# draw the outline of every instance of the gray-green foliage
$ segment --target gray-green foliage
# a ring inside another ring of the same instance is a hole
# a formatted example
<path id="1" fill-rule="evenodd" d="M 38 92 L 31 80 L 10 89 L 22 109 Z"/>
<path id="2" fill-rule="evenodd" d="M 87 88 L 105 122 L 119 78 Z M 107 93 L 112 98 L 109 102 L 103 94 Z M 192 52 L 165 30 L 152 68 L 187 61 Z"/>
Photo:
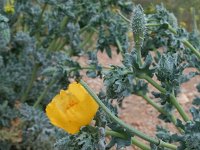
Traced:
<path id="1" fill-rule="evenodd" d="M 96 128 L 91 126 L 87 126 L 83 128 L 82 128 L 80 132 L 78 134 L 74 135 L 70 135 L 59 140 L 55 143 L 55 148 L 65 150 L 84 150 L 103 149 L 101 150 L 105 149 L 105 133 L 104 128 L 100 128 L 96 127 Z"/>
<path id="2" fill-rule="evenodd" d="M 142 49 L 143 65 L 139 65 L 138 59 L 136 54 L 137 52 L 135 49 L 131 52 L 125 54 L 123 58 L 123 66 L 112 66 L 112 69 L 108 71 L 105 75 L 104 83 L 105 83 L 108 98 L 116 99 L 116 98 L 129 95 L 133 93 L 140 95 L 142 90 L 144 96 L 147 92 L 148 94 L 148 89 L 146 85 L 138 82 L 142 78 L 149 76 L 151 79 L 154 75 L 161 84 L 160 92 L 155 92 L 154 90 L 152 94 L 157 98 L 158 98 L 161 105 L 164 110 L 171 113 L 174 108 L 170 97 L 172 93 L 176 96 L 179 94 L 182 83 L 186 82 L 195 76 L 199 75 L 199 60 L 191 51 L 191 50 L 182 43 L 183 40 L 188 39 L 191 41 L 198 50 L 199 39 L 196 33 L 188 33 L 185 29 L 179 28 L 176 19 L 173 14 L 166 10 L 163 5 L 156 7 L 156 13 L 150 14 L 146 16 L 148 26 Z M 193 121 L 185 123 L 183 126 L 175 125 L 181 128 L 186 132 L 176 136 L 161 127 L 158 128 L 157 137 L 167 142 L 172 143 L 175 141 L 180 144 L 179 149 L 192 149 L 199 150 L 199 143 L 199 128 L 197 128 L 198 124 L 199 117 L 199 113 L 198 109 L 192 108 L 191 110 L 194 118 Z M 158 118 L 163 120 L 169 123 L 169 117 L 163 114 L 159 114 Z M 188 73 L 189 74 L 184 73 L 185 68 L 196 67 L 196 70 Z M 193 103 L 199 106 L 199 96 L 197 96 Z M 152 149 L 164 149 L 152 144 Z M 141 89 L 135 92 L 132 87 L 138 87 L 135 89 Z M 155 55 L 150 55 L 150 53 L 155 53 Z M 150 81 L 146 77 L 146 81 Z M 176 32 L 170 29 L 173 28 Z"/>
<path id="3" fill-rule="evenodd" d="M 0 14 L 0 41 L 1 45 L 0 48 L 2 48 L 6 46 L 10 41 L 10 29 L 8 23 L 8 18 L 7 18 L 4 16 Z"/>
<path id="4" fill-rule="evenodd" d="M 93 78 L 98 77 L 104 78 L 104 83 L 106 87 L 106 94 L 100 93 L 99 96 L 104 104 L 114 115 L 118 116 L 118 107 L 113 106 L 114 100 L 117 99 L 117 104 L 122 104 L 124 98 L 132 94 L 140 95 L 149 95 L 148 84 L 144 79 L 144 76 L 148 76 L 151 80 L 154 76 L 161 82 L 161 91 L 167 90 L 163 92 L 153 92 L 153 95 L 160 100 L 160 107 L 171 114 L 174 107 L 170 100 L 170 94 L 178 95 L 181 84 L 189 80 L 193 77 L 199 74 L 199 60 L 188 48 L 183 45 L 182 40 L 187 39 L 193 44 L 195 48 L 199 49 L 199 34 L 196 32 L 189 33 L 185 30 L 178 27 L 177 21 L 174 15 L 165 9 L 163 5 L 157 6 L 154 14 L 145 15 L 141 5 L 135 6 L 131 20 L 134 34 L 135 44 L 141 46 L 133 48 L 130 53 L 130 43 L 127 34 L 130 25 L 121 18 L 113 9 L 113 7 L 119 9 L 128 16 L 132 13 L 132 5 L 131 1 L 115 0 L 103 0 L 98 2 L 91 0 L 81 0 L 77 1 L 69 0 L 53 0 L 49 1 L 45 0 L 28 1 L 24 0 L 16 0 L 15 7 L 15 15 L 9 15 L 2 11 L 0 17 L 0 39 L 1 43 L 0 56 L 0 128 L 0 136 L 4 135 L 5 129 L 11 131 L 0 140 L 1 148 L 9 150 L 13 148 L 18 149 L 31 149 L 35 150 L 46 149 L 80 149 L 85 150 L 92 149 L 109 149 L 116 145 L 117 149 L 131 145 L 131 135 L 118 124 L 112 121 L 100 107 L 94 119 L 96 125 L 83 127 L 79 133 L 75 135 L 68 135 L 64 133 L 56 128 L 51 126 L 43 111 L 46 105 L 59 90 L 67 88 L 70 78 L 80 78 L 80 70 L 85 68 L 88 76 Z M 199 135 L 199 109 L 192 108 L 193 121 L 182 123 L 178 120 L 177 126 L 185 132 L 181 134 L 174 134 L 169 132 L 162 127 L 158 127 L 158 138 L 170 143 L 176 141 L 179 145 L 179 149 L 200 149 L 198 143 L 200 142 Z M 113 65 L 104 72 L 104 67 L 99 64 L 97 56 L 98 51 L 105 51 L 109 57 L 112 57 L 112 45 L 122 56 L 122 65 L 118 66 Z M 112 136 L 109 144 L 105 143 L 105 127 L 110 129 L 128 137 L 124 139 Z M 89 57 L 89 64 L 86 68 L 82 66 L 70 56 L 76 56 L 75 59 L 83 55 Z M 198 70 L 187 75 L 184 74 L 184 68 L 194 67 Z M 20 125 L 16 127 L 17 131 L 13 132 L 12 128 L 14 119 L 20 120 Z M 159 118 L 169 122 L 169 117 L 160 113 Z M 88 42 L 94 51 L 86 54 Z M 141 47 L 142 64 L 138 61 L 139 58 L 137 54 Z M 97 39 L 86 39 L 86 35 L 94 34 Z M 13 136 L 13 133 L 20 131 L 21 137 Z M 169 27 L 173 27 L 176 31 L 176 34 L 169 31 Z M 193 102 L 198 106 L 199 104 L 199 96 Z M 161 149 L 156 145 L 152 145 L 152 149 Z M 38 108 L 33 108 L 32 104 L 37 104 Z M 147 26 L 150 24 L 156 24 L 156 26 Z M 29 105 L 23 103 L 25 100 Z M 17 108 L 17 104 L 22 107 Z"/>
<path id="5" fill-rule="evenodd" d="M 193 119 L 193 120 L 186 123 L 182 123 L 182 121 L 178 120 L 177 125 L 179 127 L 183 129 L 184 133 L 180 134 L 173 134 L 168 131 L 168 130 L 161 127 L 157 127 L 157 133 L 156 135 L 157 137 L 162 139 L 167 142 L 177 142 L 179 143 L 178 150 L 198 150 L 200 147 L 199 148 L 200 134 L 200 128 L 199 130 L 200 121 L 199 119 L 200 113 L 199 109 L 192 107 L 190 111 L 192 113 Z M 156 147 L 154 146 L 152 145 L 152 147 Z"/>
<path id="6" fill-rule="evenodd" d="M 82 0 L 78 1 L 68 0 L 64 1 L 58 0 L 53 0 L 49 1 L 45 0 L 28 1 L 22 0 L 16 0 L 14 6 L 15 10 L 15 14 L 7 14 L 3 9 L 3 5 L 0 6 L 0 60 L 0 113 L 1 117 L 0 122 L 0 132 L 1 136 L 9 129 L 8 136 L 4 136 L 5 140 L 0 140 L 1 149 L 55 149 L 54 144 L 57 138 L 57 134 L 61 132 L 56 128 L 51 126 L 43 111 L 47 104 L 60 89 L 66 89 L 69 83 L 69 78 L 77 78 L 81 76 L 79 71 L 83 68 L 79 63 L 73 60 L 70 56 L 80 57 L 82 55 L 88 55 L 84 52 L 87 50 L 84 43 L 88 42 L 84 37 L 93 32 L 97 35 L 99 41 L 97 45 L 93 46 L 94 52 L 88 53 L 89 61 L 89 70 L 87 70 L 87 75 L 93 77 L 102 76 L 102 68 L 97 59 L 96 54 L 99 50 L 104 51 L 104 49 L 111 58 L 111 44 L 118 48 L 117 51 L 120 51 L 116 41 L 122 42 L 121 47 L 123 51 L 128 51 L 128 40 L 127 36 L 128 26 L 116 13 L 111 10 L 113 6 L 117 7 L 126 13 L 130 13 L 132 8 L 132 4 L 129 0 L 125 2 L 121 0 L 116 1 L 110 0 L 101 1 L 97 2 L 92 0 Z M 80 135 L 73 136 L 75 141 L 71 146 L 86 149 L 94 149 L 97 145 L 102 146 L 98 149 L 105 149 L 104 137 L 105 138 L 103 131 L 99 136 L 99 127 L 94 128 L 90 127 L 83 129 Z M 12 129 L 13 120 L 19 120 L 23 123 L 16 127 L 16 131 Z M 36 109 L 30 106 L 22 104 L 26 101 L 30 105 L 37 104 L 41 110 Z M 64 137 L 71 137 L 64 134 L 58 134 L 58 139 Z M 22 105 L 19 111 L 15 106 L 18 103 Z M 19 137 L 18 132 L 21 133 Z M 108 28 L 103 27 L 108 26 Z"/>
<path id="7" fill-rule="evenodd" d="M 135 46 L 138 47 L 139 45 L 139 48 L 143 46 L 143 42 L 145 37 L 146 31 L 146 23 L 144 11 L 141 5 L 136 5 L 133 10 L 132 14 L 131 25 L 134 36 Z"/>
<path id="8" fill-rule="evenodd" d="M 39 110 L 27 105 L 22 105 L 19 111 L 21 116 L 20 117 L 22 120 L 22 138 L 24 139 L 20 145 L 15 147 L 21 147 L 18 149 L 24 149 L 22 148 L 28 149 L 30 149 L 29 148 L 34 150 L 53 149 L 57 136 L 59 135 L 59 136 L 63 134 L 62 131 L 51 125 L 48 119 L 43 111 Z M 34 145 L 33 143 L 34 140 Z"/>
<path id="9" fill-rule="evenodd" d="M 28 104 L 23 104 L 17 108 L 18 107 L 12 108 L 5 103 L 1 105 L 0 104 L 1 116 L 1 127 L 3 126 L 5 127 L 0 129 L 0 134 L 1 138 L 0 142 L 1 144 L 0 149 L 3 149 L 8 150 L 13 148 L 18 149 L 32 149 L 34 150 L 53 149 L 55 143 L 58 137 L 67 136 L 65 135 L 67 134 L 51 125 L 48 119 L 43 111 L 39 110 L 27 105 Z M 17 122 L 14 125 L 13 122 Z M 1 133 L 4 134 L 5 135 L 1 135 Z"/>

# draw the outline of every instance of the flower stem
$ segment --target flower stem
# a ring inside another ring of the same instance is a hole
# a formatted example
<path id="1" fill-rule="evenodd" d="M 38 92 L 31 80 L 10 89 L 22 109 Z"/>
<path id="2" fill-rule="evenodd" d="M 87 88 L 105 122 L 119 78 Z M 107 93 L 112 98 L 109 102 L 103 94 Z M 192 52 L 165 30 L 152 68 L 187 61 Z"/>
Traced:
<path id="1" fill-rule="evenodd" d="M 48 49 L 48 53 L 49 52 L 57 50 L 58 45 L 56 45 L 61 43 L 59 43 L 60 41 L 60 37 L 55 37 L 51 42 L 49 45 Z M 59 31 L 62 32 L 63 32 L 64 29 L 68 21 L 68 17 L 66 16 L 65 16 L 60 24 L 60 28 Z"/>
<path id="2" fill-rule="evenodd" d="M 151 150 L 151 148 L 138 140 L 134 137 L 132 137 L 131 140 L 132 144 L 142 149 L 143 150 Z"/>
<path id="3" fill-rule="evenodd" d="M 171 102 L 175 107 L 178 111 L 181 116 L 184 120 L 186 122 L 190 120 L 188 116 L 184 110 L 178 102 L 175 96 L 173 95 L 175 94 L 170 94 L 170 100 Z M 161 92 L 161 93 L 166 94 L 167 92 L 167 91 L 152 79 L 152 78 L 145 74 L 141 74 L 137 76 L 141 79 L 145 79 L 147 81 Z"/>
<path id="4" fill-rule="evenodd" d="M 123 57 L 124 53 L 120 42 L 117 38 L 115 40 L 118 48 L 120 52 L 122 55 Z"/>
<path id="5" fill-rule="evenodd" d="M 22 96 L 21 101 L 24 102 L 25 102 L 29 93 L 33 86 L 33 84 L 37 76 L 37 72 L 39 68 L 39 65 L 37 64 L 35 64 L 33 68 L 31 78 L 27 88 L 26 89 L 23 95 Z"/>
<path id="6" fill-rule="evenodd" d="M 198 58 L 200 61 L 200 52 L 194 48 L 194 47 L 190 42 L 185 39 L 185 40 L 182 41 L 184 45 L 190 49 Z"/>
<path id="7" fill-rule="evenodd" d="M 42 23 L 42 21 L 43 15 L 48 5 L 46 2 L 42 7 L 42 10 L 39 16 L 39 18 L 35 27 L 37 29 L 39 29 L 39 27 Z M 36 37 L 37 40 L 40 41 L 39 39 L 40 33 L 39 31 L 35 33 Z"/>
<path id="8" fill-rule="evenodd" d="M 170 99 L 172 103 L 176 108 L 184 120 L 185 122 L 190 121 L 190 118 L 189 117 L 181 106 L 178 102 L 175 96 L 171 94 L 170 95 Z"/>
<path id="9" fill-rule="evenodd" d="M 131 142 L 134 146 L 135 145 L 143 150 L 151 150 L 151 148 L 147 145 L 141 142 L 134 137 L 131 138 Z M 115 131 L 110 130 L 106 130 L 106 135 L 110 135 L 116 137 L 122 138 L 123 139 L 127 139 L 127 137 L 123 134 L 119 133 Z"/>
<path id="10" fill-rule="evenodd" d="M 91 32 L 86 39 L 86 40 L 83 41 L 80 45 L 81 49 L 82 48 L 90 41 L 91 41 L 92 37 L 93 37 L 94 31 L 92 30 Z"/>
<path id="11" fill-rule="evenodd" d="M 120 10 L 117 9 L 117 13 L 127 22 L 131 24 L 131 20 L 130 20 L 123 15 Z"/>
<path id="12" fill-rule="evenodd" d="M 39 17 L 38 21 L 36 25 L 36 28 L 39 27 L 42 21 L 42 19 L 44 12 L 48 5 L 46 2 L 42 7 L 42 10 Z"/>
<path id="13" fill-rule="evenodd" d="M 110 118 L 118 124 L 120 125 L 131 133 L 147 141 L 155 144 L 162 147 L 167 147 L 171 149 L 175 149 L 174 150 L 177 148 L 176 146 L 172 144 L 166 143 L 158 139 L 153 138 L 137 130 L 131 126 L 127 124 L 113 114 L 112 113 L 102 102 L 98 97 L 89 87 L 83 80 L 78 81 L 80 82 L 80 83 L 88 92 L 94 99 L 99 105 L 106 113 Z"/>
<path id="14" fill-rule="evenodd" d="M 138 95 L 140 96 L 144 99 L 151 105 L 161 113 L 165 115 L 167 115 L 167 112 L 161 107 L 151 99 L 146 95 Z"/>
<path id="15" fill-rule="evenodd" d="M 148 75 L 144 74 L 141 74 L 137 76 L 141 79 L 144 79 L 150 83 L 151 84 L 162 93 L 166 93 L 167 91 L 156 82 L 150 77 Z"/>
<path id="16" fill-rule="evenodd" d="M 140 46 L 135 45 L 136 49 L 137 60 L 139 63 L 140 68 L 142 65 L 142 61 L 141 48 Z"/>

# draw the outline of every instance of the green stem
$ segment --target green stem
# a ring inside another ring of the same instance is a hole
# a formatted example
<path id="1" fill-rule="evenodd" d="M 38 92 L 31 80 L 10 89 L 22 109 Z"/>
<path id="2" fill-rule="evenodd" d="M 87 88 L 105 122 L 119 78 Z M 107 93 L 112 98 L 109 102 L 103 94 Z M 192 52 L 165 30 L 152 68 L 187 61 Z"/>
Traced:
<path id="1" fill-rule="evenodd" d="M 131 142 L 134 146 L 135 145 L 143 150 L 151 150 L 151 148 L 147 145 L 141 142 L 134 137 L 131 138 Z M 122 138 L 123 139 L 127 139 L 127 137 L 123 134 L 119 133 L 115 131 L 110 130 L 106 130 L 106 135 L 110 135 L 116 137 Z"/>
<path id="2" fill-rule="evenodd" d="M 55 51 L 60 50 L 58 49 L 61 41 L 61 37 L 58 37 L 53 47 L 54 52 Z"/>
<path id="3" fill-rule="evenodd" d="M 136 49 L 137 58 L 137 62 L 139 62 L 139 66 L 141 67 L 142 65 L 142 61 L 141 48 L 140 46 L 135 45 Z"/>
<path id="4" fill-rule="evenodd" d="M 58 48 L 58 50 L 63 50 L 65 46 L 67 43 L 67 39 L 65 38 L 63 38 L 61 43 L 60 44 Z"/>
<path id="5" fill-rule="evenodd" d="M 146 23 L 146 27 L 151 27 L 160 26 L 162 24 L 152 23 L 148 23 L 147 25 Z"/>
<path id="6" fill-rule="evenodd" d="M 174 34 L 177 34 L 177 32 L 169 23 L 168 25 L 168 30 Z"/>
<path id="7" fill-rule="evenodd" d="M 52 51 L 57 50 L 58 46 L 59 43 L 60 45 L 59 41 L 60 43 L 60 37 L 55 37 L 49 45 L 48 49 L 48 53 Z M 67 23 L 68 19 L 68 18 L 69 17 L 65 16 L 60 24 L 60 30 L 58 31 L 62 32 L 64 29 Z"/>
<path id="8" fill-rule="evenodd" d="M 139 96 L 143 97 L 146 101 L 156 109 L 162 114 L 166 115 L 167 116 L 171 119 L 172 122 L 180 133 L 183 133 L 183 130 L 180 128 L 175 125 L 177 125 L 177 121 L 176 117 L 172 114 L 166 111 L 151 99 L 146 95 L 139 94 Z"/>
<path id="9" fill-rule="evenodd" d="M 57 50 L 62 50 L 66 44 L 66 39 L 65 38 L 61 38 L 59 43 L 58 46 Z"/>
<path id="10" fill-rule="evenodd" d="M 200 58 L 200 52 L 196 49 L 194 47 L 188 40 L 184 39 L 182 41 L 185 46 L 189 48 L 192 52 L 193 53 L 198 57 L 199 60 Z M 177 34 L 177 32 L 169 23 L 168 25 L 168 30 L 174 34 Z M 159 26 L 162 24 L 146 24 L 146 26 L 150 27 L 155 26 Z"/>
<path id="11" fill-rule="evenodd" d="M 138 140 L 134 137 L 132 137 L 131 140 L 132 144 L 142 149 L 143 150 L 151 150 L 151 148 Z"/>
<path id="12" fill-rule="evenodd" d="M 81 48 L 83 48 L 91 39 L 94 33 L 93 29 L 91 32 L 86 39 L 86 40 L 83 41 L 80 45 Z"/>
<path id="13" fill-rule="evenodd" d="M 53 39 L 50 44 L 48 48 L 48 52 L 53 51 L 51 50 L 55 50 L 53 49 L 55 44 L 56 44 L 56 39 Z"/>
<path id="14" fill-rule="evenodd" d="M 81 35 L 85 30 L 86 30 L 90 27 L 87 25 L 85 26 L 82 28 L 81 28 L 79 32 L 80 32 Z"/>
<path id="15" fill-rule="evenodd" d="M 58 80 L 54 77 L 53 78 L 51 81 L 44 90 L 38 98 L 34 104 L 33 107 L 36 108 L 41 102 L 46 95 L 52 85 L 56 83 L 55 82 Z"/>
<path id="16" fill-rule="evenodd" d="M 148 75 L 144 74 L 141 74 L 137 76 L 140 77 L 138 78 L 144 79 L 150 83 L 151 84 L 162 93 L 166 93 L 167 91 L 156 82 L 150 77 Z"/>
<path id="17" fill-rule="evenodd" d="M 120 41 L 116 38 L 115 41 L 116 39 L 116 43 L 119 50 L 121 54 L 124 54 Z"/>
<path id="18" fill-rule="evenodd" d="M 184 110 L 178 102 L 175 96 L 173 95 L 175 94 L 170 94 L 170 100 L 171 102 L 175 107 L 178 111 L 181 116 L 186 122 L 190 120 L 188 116 Z M 137 76 L 141 79 L 145 79 L 147 81 L 161 92 L 161 93 L 166 94 L 167 92 L 167 91 L 152 79 L 152 78 L 145 74 L 141 74 Z"/>
<path id="19" fill-rule="evenodd" d="M 48 4 L 46 3 L 45 3 L 42 8 L 42 10 L 40 14 L 39 18 L 36 25 L 36 28 L 37 30 L 42 23 L 42 18 L 46 8 Z M 39 42 L 40 41 L 39 38 L 40 32 L 36 32 L 35 35 L 36 33 L 36 38 Z"/>
<path id="20" fill-rule="evenodd" d="M 147 141 L 155 144 L 162 147 L 167 147 L 171 149 L 175 149 L 174 150 L 177 148 L 176 146 L 172 144 L 166 143 L 158 139 L 155 139 L 137 130 L 131 126 L 127 124 L 120 119 L 114 115 L 112 113 L 102 102 L 98 97 L 89 87 L 84 81 L 80 80 L 80 83 L 87 91 L 99 105 L 106 113 L 111 119 L 131 133 Z"/>
<path id="21" fill-rule="evenodd" d="M 182 41 L 184 45 L 190 49 L 198 58 L 199 60 L 200 58 L 200 52 L 196 49 L 195 49 L 191 43 L 185 39 L 185 40 Z"/>
<path id="22" fill-rule="evenodd" d="M 184 120 L 185 122 L 190 121 L 190 118 L 189 117 L 181 106 L 178 102 L 175 96 L 171 94 L 170 93 L 170 98 L 171 102 L 176 108 Z"/>
<path id="23" fill-rule="evenodd" d="M 60 25 L 60 31 L 63 31 L 68 21 L 68 16 L 65 16 L 62 21 Z"/>
<path id="24" fill-rule="evenodd" d="M 131 20 L 130 20 L 123 15 L 120 10 L 117 10 L 118 14 L 127 22 L 131 24 L 132 23 Z"/>
<path id="25" fill-rule="evenodd" d="M 161 107 L 151 99 L 146 95 L 141 95 L 143 94 L 139 95 L 140 96 L 144 99 L 151 105 L 161 113 L 165 115 L 167 115 L 167 112 Z"/>
<path id="26" fill-rule="evenodd" d="M 42 8 L 42 10 L 40 14 L 39 19 L 37 23 L 36 27 L 40 26 L 40 25 L 42 21 L 42 17 L 46 8 L 48 4 L 46 3 L 45 3 Z"/>
<path id="27" fill-rule="evenodd" d="M 26 101 L 27 97 L 33 86 L 33 84 L 37 76 L 37 72 L 39 68 L 39 65 L 37 64 L 35 64 L 33 68 L 31 78 L 27 88 L 26 89 L 23 95 L 22 96 L 21 101 L 24 102 Z"/>

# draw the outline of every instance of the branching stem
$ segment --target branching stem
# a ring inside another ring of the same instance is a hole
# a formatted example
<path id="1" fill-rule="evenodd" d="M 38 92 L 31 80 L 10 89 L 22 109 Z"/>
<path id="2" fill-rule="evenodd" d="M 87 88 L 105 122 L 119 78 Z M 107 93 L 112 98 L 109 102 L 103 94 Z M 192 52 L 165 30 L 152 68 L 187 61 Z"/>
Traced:
<path id="1" fill-rule="evenodd" d="M 23 95 L 22 96 L 21 101 L 24 102 L 26 101 L 27 97 L 33 86 L 33 84 L 37 76 L 37 72 L 39 68 L 39 65 L 37 64 L 35 64 L 33 68 L 30 81 Z"/>
<path id="2" fill-rule="evenodd" d="M 180 133 L 183 133 L 183 130 L 175 125 L 178 124 L 177 123 L 177 121 L 176 117 L 172 114 L 166 111 L 156 103 L 150 98 L 146 95 L 139 94 L 139 96 L 141 96 L 143 98 L 151 105 L 160 112 L 160 113 L 165 115 L 169 117 L 174 125 L 176 126 L 177 129 Z"/>
<path id="3" fill-rule="evenodd" d="M 136 146 L 143 150 L 151 150 L 151 148 L 147 145 L 138 140 L 134 137 L 131 138 L 131 143 Z M 123 134 L 119 133 L 115 131 L 110 130 L 106 130 L 106 135 L 110 135 L 116 137 L 122 138 L 123 139 L 127 139 L 127 137 Z"/>
<path id="4" fill-rule="evenodd" d="M 196 49 L 195 48 L 188 40 L 184 39 L 183 38 L 182 42 L 185 46 L 191 50 L 193 54 L 195 54 L 198 58 L 199 60 L 200 58 L 200 52 Z M 168 25 L 168 30 L 174 34 L 177 34 L 177 32 L 169 23 Z M 161 24 L 146 24 L 146 26 L 150 27 L 157 26 L 161 26 Z"/>
<path id="5" fill-rule="evenodd" d="M 113 121 L 120 125 L 128 131 L 134 135 L 135 135 L 151 143 L 153 143 L 161 147 L 166 147 L 171 149 L 176 150 L 177 146 L 176 146 L 172 144 L 166 143 L 161 140 L 153 138 L 137 130 L 131 126 L 127 124 L 113 114 L 112 113 L 102 102 L 98 97 L 90 88 L 84 81 L 81 80 L 79 81 L 80 83 L 94 99 L 99 105 Z"/>
<path id="6" fill-rule="evenodd" d="M 190 120 L 188 116 L 184 110 L 178 102 L 178 101 L 174 95 L 175 94 L 170 94 L 170 98 L 171 102 L 175 107 L 178 111 L 181 116 L 186 122 Z M 137 76 L 140 77 L 138 78 L 145 79 L 147 81 L 156 88 L 162 93 L 165 94 L 167 93 L 167 91 L 152 79 L 152 78 L 145 74 L 141 74 Z"/>

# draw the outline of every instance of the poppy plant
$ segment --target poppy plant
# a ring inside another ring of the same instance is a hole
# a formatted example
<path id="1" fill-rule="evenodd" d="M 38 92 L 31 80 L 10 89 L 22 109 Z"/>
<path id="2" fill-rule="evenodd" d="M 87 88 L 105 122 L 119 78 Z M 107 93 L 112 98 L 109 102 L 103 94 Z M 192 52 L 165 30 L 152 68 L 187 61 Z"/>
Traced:
<path id="1" fill-rule="evenodd" d="M 85 89 L 81 84 L 74 82 L 69 85 L 69 86 L 67 90 L 61 90 L 59 94 L 54 97 L 51 102 L 47 105 L 46 109 L 46 113 L 52 124 L 63 129 L 69 133 L 72 134 L 79 132 L 80 128 L 83 126 L 90 124 L 90 123 L 95 115 L 99 107 L 95 100 L 92 97 Z"/>

